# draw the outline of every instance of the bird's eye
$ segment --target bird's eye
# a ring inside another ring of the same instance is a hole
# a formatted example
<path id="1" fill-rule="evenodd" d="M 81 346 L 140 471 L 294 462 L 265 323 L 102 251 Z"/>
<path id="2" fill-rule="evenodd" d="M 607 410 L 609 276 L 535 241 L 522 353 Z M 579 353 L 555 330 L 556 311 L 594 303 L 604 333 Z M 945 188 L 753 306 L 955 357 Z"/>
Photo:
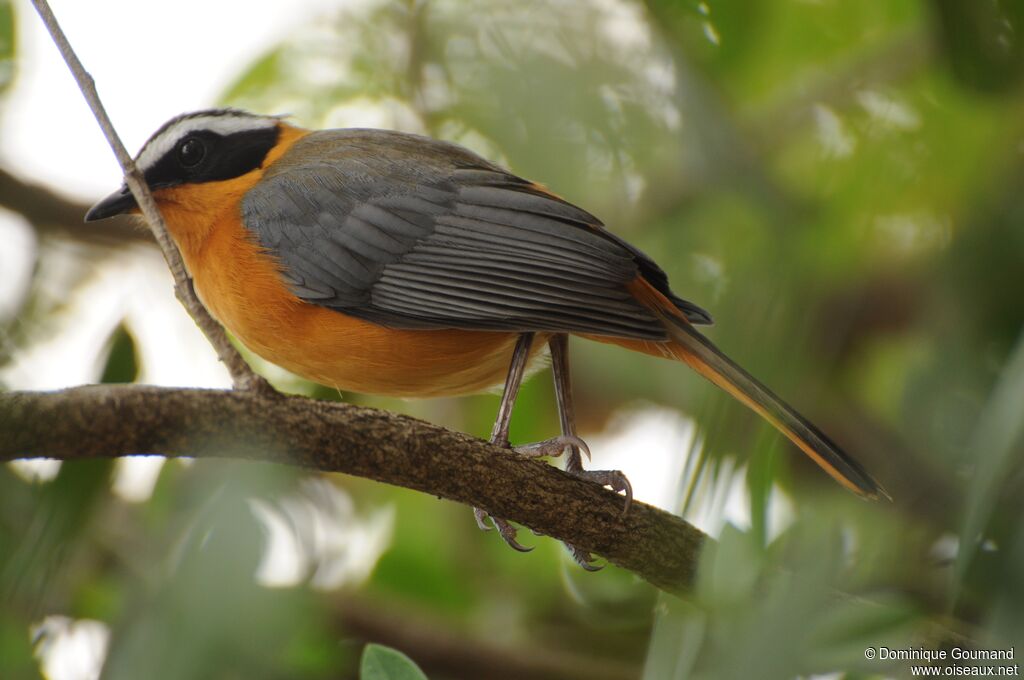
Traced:
<path id="1" fill-rule="evenodd" d="M 195 167 L 202 162 L 206 154 L 206 149 L 204 143 L 200 140 L 193 137 L 185 140 L 179 145 L 177 153 L 178 160 L 182 167 L 189 168 Z"/>

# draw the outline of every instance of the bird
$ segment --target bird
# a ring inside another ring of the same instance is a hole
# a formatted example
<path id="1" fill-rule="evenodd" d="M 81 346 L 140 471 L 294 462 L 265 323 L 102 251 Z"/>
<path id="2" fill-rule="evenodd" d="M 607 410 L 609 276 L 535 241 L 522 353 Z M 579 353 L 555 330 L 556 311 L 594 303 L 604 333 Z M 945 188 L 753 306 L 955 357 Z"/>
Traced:
<path id="1" fill-rule="evenodd" d="M 625 494 L 627 507 L 633 491 L 621 471 L 583 470 L 582 455 L 590 452 L 575 431 L 567 337 L 576 336 L 682 362 L 768 421 L 842 486 L 870 500 L 886 492 L 862 466 L 813 424 L 731 359 L 696 328 L 713 322 L 710 313 L 672 292 L 666 273 L 648 256 L 606 228 L 598 218 L 537 183 L 529 181 L 459 145 L 412 133 L 364 128 L 310 130 L 291 123 L 284 117 L 219 107 L 183 114 L 168 121 L 145 142 L 135 159 L 185 263 L 198 296 L 210 313 L 253 353 L 304 378 L 345 391 L 404 397 L 469 395 L 505 385 L 490 441 L 509 448 L 509 421 L 520 383 L 550 355 L 562 435 L 514 449 L 525 455 L 567 455 L 566 470 Z M 140 211 L 126 184 L 89 209 L 86 222 Z M 474 509 L 480 528 L 496 528 L 508 545 L 524 551 L 510 522 Z M 569 545 L 578 563 L 590 569 L 592 556 Z"/>

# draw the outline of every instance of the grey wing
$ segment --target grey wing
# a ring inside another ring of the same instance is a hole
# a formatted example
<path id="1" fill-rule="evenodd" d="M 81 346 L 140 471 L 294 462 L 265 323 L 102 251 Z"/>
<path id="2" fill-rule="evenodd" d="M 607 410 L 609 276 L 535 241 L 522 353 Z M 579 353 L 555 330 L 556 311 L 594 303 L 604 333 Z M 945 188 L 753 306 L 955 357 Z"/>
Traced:
<path id="1" fill-rule="evenodd" d="M 393 328 L 571 332 L 659 340 L 667 339 L 662 323 L 630 295 L 625 285 L 641 274 L 664 292 L 697 324 L 711 321 L 705 311 L 670 294 L 664 273 L 646 256 L 601 228 L 598 219 L 459 147 L 423 137 L 377 130 L 345 130 L 314 133 L 297 143 L 243 199 L 243 220 L 262 246 L 278 258 L 282 275 L 299 298 Z"/>

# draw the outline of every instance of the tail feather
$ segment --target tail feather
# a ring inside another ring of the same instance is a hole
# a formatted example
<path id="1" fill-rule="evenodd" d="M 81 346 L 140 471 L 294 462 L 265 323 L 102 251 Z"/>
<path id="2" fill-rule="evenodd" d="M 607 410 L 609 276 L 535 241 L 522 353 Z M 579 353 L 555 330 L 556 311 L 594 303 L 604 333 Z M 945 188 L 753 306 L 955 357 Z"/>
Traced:
<path id="1" fill-rule="evenodd" d="M 863 467 L 811 423 L 759 381 L 730 359 L 690 324 L 680 312 L 671 307 L 671 303 L 641 279 L 632 293 L 663 321 L 672 341 L 667 347 L 671 353 L 713 383 L 766 419 L 842 485 L 860 495 L 870 498 L 888 495 Z"/>

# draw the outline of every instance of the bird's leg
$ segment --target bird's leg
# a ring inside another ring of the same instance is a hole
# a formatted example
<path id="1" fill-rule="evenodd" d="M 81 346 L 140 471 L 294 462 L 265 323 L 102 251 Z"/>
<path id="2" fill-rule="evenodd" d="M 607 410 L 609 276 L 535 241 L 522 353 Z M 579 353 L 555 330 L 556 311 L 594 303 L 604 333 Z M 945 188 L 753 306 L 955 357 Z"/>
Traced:
<path id="1" fill-rule="evenodd" d="M 549 342 L 556 399 L 563 436 L 566 440 L 573 439 L 581 443 L 575 433 L 575 418 L 568 357 L 568 335 L 558 334 L 551 337 Z M 632 500 L 632 489 L 628 480 L 622 472 L 617 470 L 583 470 L 581 450 L 589 455 L 587 447 L 572 443 L 569 447 L 569 453 L 566 459 L 566 471 L 576 476 L 610 487 L 617 492 L 625 492 L 624 514 L 628 510 Z M 593 555 L 570 544 L 566 543 L 567 547 L 578 564 L 585 569 L 593 571 L 599 568 L 592 565 Z"/>
<path id="2" fill-rule="evenodd" d="M 562 434 L 570 436 L 576 436 L 574 407 L 571 388 L 570 372 L 568 358 L 568 336 L 564 334 L 558 334 L 550 337 L 549 344 L 556 400 Z M 572 446 L 566 459 L 565 470 L 575 475 L 583 471 L 581 451 L 580 447 Z"/>
<path id="3" fill-rule="evenodd" d="M 534 333 L 523 333 L 519 337 L 515 346 L 497 415 L 491 434 L 490 443 L 509 448 L 509 430 L 512 411 L 525 371 L 534 337 Z M 516 529 L 507 520 L 489 516 L 487 512 L 480 508 L 474 508 L 474 515 L 478 525 L 483 531 L 491 530 L 486 521 L 490 519 L 502 538 L 510 547 L 522 552 L 533 550 L 518 543 L 516 539 Z"/>
<path id="4" fill-rule="evenodd" d="M 491 433 L 490 442 L 505 447 L 509 447 L 509 432 L 512 412 L 524 375 L 535 333 L 529 332 L 520 334 L 514 349 L 496 419 Z"/>
<path id="5" fill-rule="evenodd" d="M 515 346 L 498 411 L 489 442 L 531 457 L 562 455 L 567 448 L 570 452 L 566 470 L 575 475 L 626 492 L 626 509 L 631 501 L 632 491 L 628 481 L 620 471 L 587 471 L 582 468 L 581 451 L 590 457 L 589 447 L 575 433 L 568 369 L 567 350 L 568 337 L 564 334 L 553 336 L 550 343 L 555 380 L 556 394 L 563 435 L 548 440 L 512 448 L 509 441 L 509 432 L 512 412 L 527 365 L 534 336 L 532 332 L 520 334 Z M 490 530 L 488 519 L 509 546 L 521 552 L 533 550 L 522 545 L 516 540 L 517 529 L 505 519 L 493 517 L 481 508 L 473 508 L 478 526 L 483 530 Z M 573 547 L 568 546 L 577 562 L 587 569 L 594 570 L 590 555 Z"/>
<path id="6" fill-rule="evenodd" d="M 625 492 L 625 503 L 624 512 L 628 511 L 632 498 L 632 489 L 628 480 L 620 470 L 584 470 L 582 466 L 581 450 L 589 456 L 586 446 L 576 435 L 574 407 L 573 403 L 568 356 L 568 335 L 558 334 L 549 339 L 556 399 L 564 440 L 576 440 L 570 444 L 570 452 L 566 461 L 566 471 L 576 476 L 596 482 L 604 486 L 608 486 L 617 492 Z"/>

